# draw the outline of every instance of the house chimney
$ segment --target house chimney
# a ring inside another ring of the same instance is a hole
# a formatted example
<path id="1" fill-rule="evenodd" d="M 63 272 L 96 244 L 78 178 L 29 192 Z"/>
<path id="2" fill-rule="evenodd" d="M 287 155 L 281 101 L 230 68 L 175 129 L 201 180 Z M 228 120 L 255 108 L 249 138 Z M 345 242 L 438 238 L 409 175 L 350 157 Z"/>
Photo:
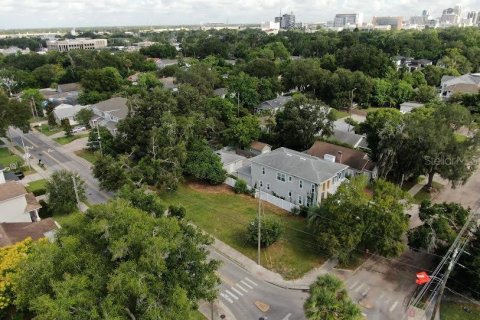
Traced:
<path id="1" fill-rule="evenodd" d="M 342 151 L 338 151 L 337 154 L 337 158 L 339 163 L 342 163 L 343 158 L 343 154 Z"/>

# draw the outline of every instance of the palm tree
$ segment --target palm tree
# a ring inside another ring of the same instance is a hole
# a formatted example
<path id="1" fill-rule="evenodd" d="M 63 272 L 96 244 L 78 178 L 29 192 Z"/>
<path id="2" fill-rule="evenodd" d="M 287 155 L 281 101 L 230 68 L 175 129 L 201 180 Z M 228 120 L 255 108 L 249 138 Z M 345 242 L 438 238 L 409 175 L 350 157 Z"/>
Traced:
<path id="1" fill-rule="evenodd" d="M 305 314 L 308 320 L 359 320 L 363 318 L 359 307 L 351 301 L 341 281 L 336 277 L 327 274 L 318 278 L 316 282 L 311 285 L 310 290 L 310 296 L 304 304 Z"/>

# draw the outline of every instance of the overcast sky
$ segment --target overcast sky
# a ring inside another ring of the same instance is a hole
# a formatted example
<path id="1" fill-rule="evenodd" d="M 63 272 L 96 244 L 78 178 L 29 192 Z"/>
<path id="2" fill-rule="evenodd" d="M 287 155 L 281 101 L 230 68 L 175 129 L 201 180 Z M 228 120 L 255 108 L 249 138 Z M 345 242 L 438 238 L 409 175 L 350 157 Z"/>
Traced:
<path id="1" fill-rule="evenodd" d="M 328 20 L 333 20 L 335 13 L 356 12 L 363 12 L 366 19 L 370 19 L 374 15 L 399 15 L 407 17 L 420 14 L 423 9 L 427 9 L 435 16 L 440 15 L 443 9 L 459 4 L 463 6 L 465 12 L 469 10 L 480 10 L 480 0 L 474 0 L 401 0 L 239 0 L 235 1 L 231 0 L 0 0 L 0 29 L 17 28 L 108 26 L 137 25 L 163 25 L 196 24 L 211 22 L 248 23 L 257 23 L 270 20 L 282 10 L 282 12 L 295 12 L 298 21 L 305 22 L 324 22 Z"/>

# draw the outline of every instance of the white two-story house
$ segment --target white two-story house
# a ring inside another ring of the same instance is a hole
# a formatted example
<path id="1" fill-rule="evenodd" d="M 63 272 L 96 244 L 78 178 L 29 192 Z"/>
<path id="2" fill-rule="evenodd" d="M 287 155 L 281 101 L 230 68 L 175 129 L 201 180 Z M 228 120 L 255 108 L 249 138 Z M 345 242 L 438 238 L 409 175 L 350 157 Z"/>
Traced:
<path id="1" fill-rule="evenodd" d="M 309 206 L 318 204 L 330 194 L 334 194 L 341 183 L 345 180 L 347 172 L 349 168 L 347 165 L 324 160 L 310 155 L 285 148 L 280 148 L 271 152 L 260 155 L 250 159 L 251 165 L 243 168 L 238 171 L 239 178 L 246 180 L 249 185 L 268 193 L 283 199 L 296 205 L 302 205 Z"/>

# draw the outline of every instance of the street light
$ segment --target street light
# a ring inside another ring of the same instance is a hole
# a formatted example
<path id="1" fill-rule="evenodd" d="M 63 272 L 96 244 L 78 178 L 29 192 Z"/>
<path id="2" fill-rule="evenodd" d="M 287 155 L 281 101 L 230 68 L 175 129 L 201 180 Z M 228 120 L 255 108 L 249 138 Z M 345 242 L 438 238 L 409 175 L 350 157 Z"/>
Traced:
<path id="1" fill-rule="evenodd" d="M 356 89 L 357 91 L 357 88 L 355 88 L 351 90 L 350 94 L 350 98 L 351 102 L 350 100 L 349 116 L 350 122 L 349 120 L 348 128 L 348 132 L 350 132 L 350 124 L 352 119 L 351 115 L 352 116 L 351 112 L 353 107 L 353 103 L 354 93 Z"/>

